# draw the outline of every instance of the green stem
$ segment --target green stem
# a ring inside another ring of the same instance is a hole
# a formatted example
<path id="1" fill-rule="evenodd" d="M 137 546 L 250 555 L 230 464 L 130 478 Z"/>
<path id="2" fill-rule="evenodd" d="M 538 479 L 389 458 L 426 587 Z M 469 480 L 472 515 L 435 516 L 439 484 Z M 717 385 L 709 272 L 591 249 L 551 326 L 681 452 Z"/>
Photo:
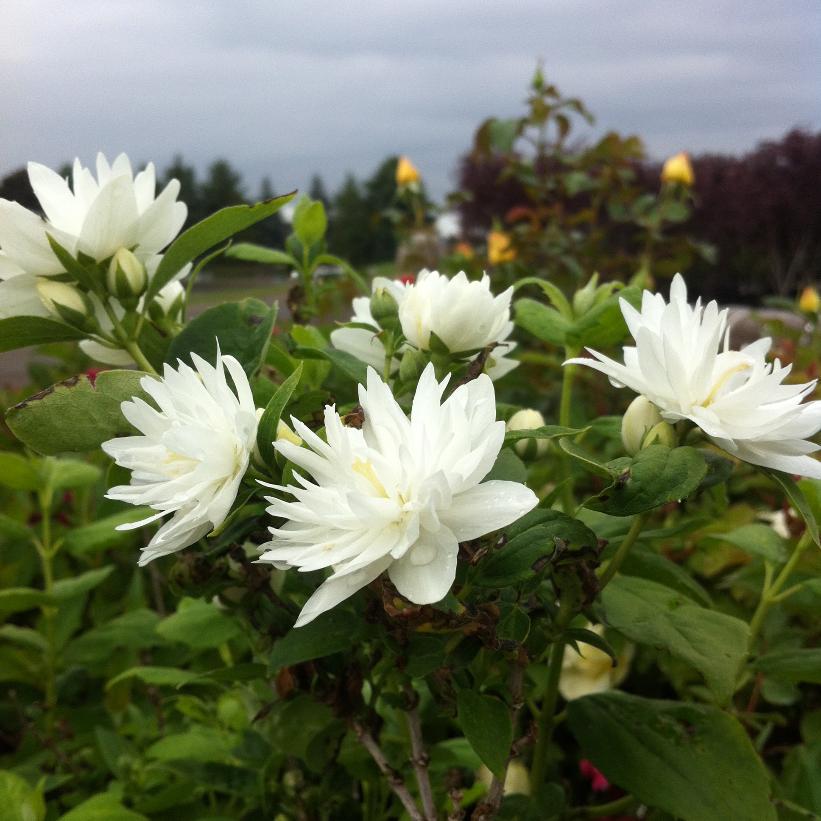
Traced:
<path id="1" fill-rule="evenodd" d="M 157 371 L 145 356 L 136 340 L 130 337 L 108 302 L 104 301 L 103 306 L 112 324 L 121 346 L 134 360 L 137 365 L 147 373 L 157 375 Z"/>
<path id="2" fill-rule="evenodd" d="M 559 412 L 559 426 L 570 427 L 572 400 L 572 389 L 576 366 L 568 365 L 563 367 L 563 373 Z M 569 479 L 562 489 L 562 506 L 565 513 L 569 515 L 573 513 L 576 506 L 573 485 L 573 474 L 571 461 L 569 457 L 563 450 L 559 450 L 564 475 Z M 565 349 L 565 359 L 571 359 L 578 355 L 579 350 L 568 345 Z"/>
<path id="3" fill-rule="evenodd" d="M 530 776 L 535 791 L 545 780 L 547 768 L 547 754 L 555 722 L 554 716 L 558 699 L 558 689 L 565 649 L 565 640 L 562 634 L 574 615 L 565 598 L 560 603 L 554 628 L 561 634 L 552 646 L 549 659 L 548 676 L 545 694 L 537 721 L 538 732 Z"/>
<path id="4" fill-rule="evenodd" d="M 617 550 L 605 567 L 599 578 L 599 590 L 601 591 L 612 579 L 618 571 L 623 561 L 640 534 L 646 519 L 646 515 L 639 515 L 634 518 L 629 530 Z"/>
<path id="5" fill-rule="evenodd" d="M 637 799 L 633 796 L 629 794 L 604 804 L 578 807 L 571 812 L 575 815 L 590 818 L 601 818 L 616 815 L 630 808 L 636 803 Z"/>
<path id="6" fill-rule="evenodd" d="M 769 581 L 771 573 L 765 576 L 765 582 L 762 591 L 761 598 L 750 622 L 750 632 L 749 647 L 752 651 L 762 629 L 764 621 L 770 609 L 779 599 L 779 595 L 798 563 L 803 553 L 812 542 L 809 530 L 806 530 L 797 543 L 789 559 L 773 582 Z"/>
<path id="7" fill-rule="evenodd" d="M 46 645 L 45 667 L 46 665 L 45 688 L 46 720 L 49 731 L 53 725 L 54 713 L 57 703 L 56 674 L 56 609 L 50 604 L 44 604 L 41 609 L 44 621 Z M 41 536 L 37 547 L 41 562 L 44 581 L 44 591 L 50 598 L 54 590 L 53 559 L 56 553 L 56 546 L 52 544 L 51 519 L 52 491 L 50 487 L 45 487 L 38 495 L 41 517 Z"/>

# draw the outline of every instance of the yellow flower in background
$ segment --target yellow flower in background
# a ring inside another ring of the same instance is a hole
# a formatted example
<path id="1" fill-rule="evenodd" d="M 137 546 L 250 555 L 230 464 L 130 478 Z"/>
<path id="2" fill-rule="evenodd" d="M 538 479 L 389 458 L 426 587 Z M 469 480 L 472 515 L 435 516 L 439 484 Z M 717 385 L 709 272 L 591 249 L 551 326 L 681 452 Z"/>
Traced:
<path id="1" fill-rule="evenodd" d="M 809 313 L 818 313 L 821 306 L 821 297 L 816 289 L 812 286 L 808 286 L 803 289 L 799 299 L 799 308 L 802 312 Z"/>
<path id="2" fill-rule="evenodd" d="M 491 230 L 487 237 L 487 254 L 489 262 L 493 265 L 497 265 L 512 261 L 516 258 L 516 251 L 511 245 L 511 238 L 507 233 L 496 230 Z"/>
<path id="3" fill-rule="evenodd" d="M 633 653 L 632 647 L 628 645 L 618 655 L 615 667 L 611 658 L 603 651 L 588 644 L 579 644 L 580 654 L 568 646 L 566 650 L 559 682 L 559 691 L 563 698 L 568 701 L 590 694 L 602 692 L 618 686 L 625 678 L 628 672 Z M 604 630 L 601 624 L 593 625 L 588 624 L 586 628 L 604 638 Z"/>
<path id="4" fill-rule="evenodd" d="M 665 183 L 679 183 L 685 186 L 689 187 L 693 186 L 695 179 L 694 171 L 689 156 L 686 152 L 679 152 L 666 160 L 661 171 L 661 181 Z"/>
<path id="5" fill-rule="evenodd" d="M 401 156 L 397 162 L 396 171 L 396 183 L 398 187 L 403 187 L 418 183 L 421 179 L 420 172 L 406 156 Z"/>

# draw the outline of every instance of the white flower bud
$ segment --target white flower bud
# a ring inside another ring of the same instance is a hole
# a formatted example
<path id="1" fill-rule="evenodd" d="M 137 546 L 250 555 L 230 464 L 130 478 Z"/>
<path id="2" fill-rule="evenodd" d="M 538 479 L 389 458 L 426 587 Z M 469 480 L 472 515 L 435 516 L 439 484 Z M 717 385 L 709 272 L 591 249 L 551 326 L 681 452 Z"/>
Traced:
<path id="1" fill-rule="evenodd" d="M 545 425 L 545 420 L 542 414 L 534 409 L 522 409 L 512 415 L 505 426 L 508 431 L 519 430 L 530 430 L 539 428 Z M 514 448 L 520 456 L 530 455 L 541 456 L 547 451 L 549 441 L 542 439 L 532 440 L 522 439 L 515 443 Z"/>
<path id="2" fill-rule="evenodd" d="M 36 283 L 37 292 L 42 302 L 48 311 L 57 317 L 74 326 L 83 326 L 92 312 L 92 308 L 87 297 L 74 286 L 48 278 L 40 277 Z"/>
<path id="3" fill-rule="evenodd" d="M 126 300 L 138 297 L 143 293 L 147 285 L 147 276 L 145 267 L 128 248 L 120 248 L 111 259 L 108 270 L 106 282 L 109 292 L 117 298 Z"/>
<path id="4" fill-rule="evenodd" d="M 643 395 L 639 395 L 631 403 L 623 417 L 621 430 L 623 443 L 627 453 L 632 456 L 640 451 L 646 434 L 662 421 L 661 415 L 655 406 Z"/>

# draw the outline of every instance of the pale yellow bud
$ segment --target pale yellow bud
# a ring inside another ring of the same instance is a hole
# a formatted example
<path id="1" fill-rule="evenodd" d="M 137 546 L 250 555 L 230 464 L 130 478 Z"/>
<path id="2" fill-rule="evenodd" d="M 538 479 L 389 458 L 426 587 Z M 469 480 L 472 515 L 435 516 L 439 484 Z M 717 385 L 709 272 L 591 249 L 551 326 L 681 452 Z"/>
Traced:
<path id="1" fill-rule="evenodd" d="M 144 291 L 147 285 L 147 276 L 145 267 L 128 248 L 120 248 L 111 259 L 107 275 L 107 286 L 110 293 L 120 299 L 132 299 L 140 296 Z"/>
<path id="2" fill-rule="evenodd" d="M 809 313 L 818 313 L 821 306 L 821 298 L 817 290 L 813 286 L 808 286 L 803 289 L 799 299 L 799 308 L 802 312 Z"/>
<path id="3" fill-rule="evenodd" d="M 92 309 L 86 297 L 74 286 L 47 278 L 38 278 L 36 284 L 36 290 L 43 304 L 49 312 L 73 325 L 82 325 Z"/>
<path id="4" fill-rule="evenodd" d="M 421 178 L 420 172 L 406 156 L 401 156 L 397 162 L 396 171 L 396 183 L 398 187 L 405 187 L 419 182 Z"/>
<path id="5" fill-rule="evenodd" d="M 662 182 L 667 183 L 678 183 L 688 187 L 692 187 L 695 181 L 694 171 L 689 156 L 686 152 L 679 152 L 666 160 L 663 166 L 660 177 Z"/>
<path id="6" fill-rule="evenodd" d="M 655 406 L 643 395 L 639 395 L 632 401 L 623 417 L 621 431 L 623 444 L 627 453 L 632 456 L 641 450 L 644 439 L 647 433 L 662 421 L 661 415 Z"/>
<path id="7" fill-rule="evenodd" d="M 559 683 L 559 691 L 564 699 L 568 701 L 590 694 L 602 692 L 618 686 L 624 679 L 628 672 L 633 653 L 632 646 L 627 645 L 622 652 L 617 654 L 617 660 L 615 665 L 609 655 L 596 647 L 579 642 L 579 654 L 571 648 L 567 648 L 563 660 Z M 587 628 L 601 637 L 605 636 L 603 626 L 587 624 Z"/>
<path id="8" fill-rule="evenodd" d="M 513 759 L 509 763 L 506 774 L 503 789 L 503 795 L 531 795 L 530 777 L 527 769 L 521 761 L 517 759 Z M 492 781 L 492 773 L 486 766 L 482 765 L 477 773 L 477 779 L 489 788 Z"/>
<path id="9" fill-rule="evenodd" d="M 276 433 L 276 441 L 287 441 L 297 446 L 302 446 L 303 441 L 282 418 L 278 422 Z"/>
<path id="10" fill-rule="evenodd" d="M 488 261 L 493 265 L 497 265 L 512 261 L 516 259 L 516 250 L 511 245 L 511 237 L 507 233 L 497 230 L 493 230 L 488 233 L 487 240 L 487 253 Z"/>
<path id="11" fill-rule="evenodd" d="M 508 431 L 519 430 L 532 430 L 545 426 L 545 420 L 542 414 L 534 409 L 522 409 L 512 415 L 505 426 Z M 521 456 L 529 455 L 542 456 L 547 451 L 548 441 L 544 439 L 531 440 L 521 439 L 515 443 L 514 448 Z"/>

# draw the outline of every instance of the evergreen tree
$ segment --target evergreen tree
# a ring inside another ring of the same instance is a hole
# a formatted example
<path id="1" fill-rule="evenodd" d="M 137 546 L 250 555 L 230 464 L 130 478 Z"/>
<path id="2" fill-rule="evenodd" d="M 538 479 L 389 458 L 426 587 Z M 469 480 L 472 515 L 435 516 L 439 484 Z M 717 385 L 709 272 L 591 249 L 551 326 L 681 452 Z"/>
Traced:
<path id="1" fill-rule="evenodd" d="M 349 173 L 342 186 L 335 196 L 332 205 L 329 232 L 329 246 L 332 252 L 348 260 L 355 265 L 361 265 L 370 262 L 368 219 L 369 207 L 354 176 Z"/>

